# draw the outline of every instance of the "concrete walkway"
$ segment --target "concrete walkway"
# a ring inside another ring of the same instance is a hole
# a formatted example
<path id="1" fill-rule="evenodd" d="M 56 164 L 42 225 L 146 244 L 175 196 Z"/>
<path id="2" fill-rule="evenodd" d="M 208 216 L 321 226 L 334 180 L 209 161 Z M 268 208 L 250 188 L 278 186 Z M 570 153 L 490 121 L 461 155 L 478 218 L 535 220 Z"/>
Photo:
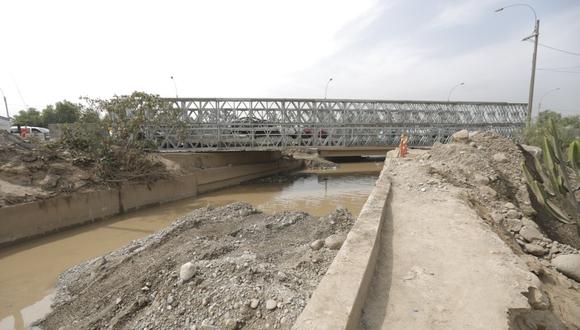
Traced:
<path id="1" fill-rule="evenodd" d="M 434 178 L 428 176 L 417 161 L 391 160 L 399 164 L 389 167 L 392 177 L 392 198 L 383 230 L 377 266 L 369 291 L 360 327 L 364 329 L 508 329 L 507 311 L 511 308 L 524 308 L 528 306 L 527 300 L 522 294 L 535 279 L 523 263 L 472 210 L 457 195 L 458 191 L 450 186 L 443 187 L 438 183 L 426 184 Z"/>

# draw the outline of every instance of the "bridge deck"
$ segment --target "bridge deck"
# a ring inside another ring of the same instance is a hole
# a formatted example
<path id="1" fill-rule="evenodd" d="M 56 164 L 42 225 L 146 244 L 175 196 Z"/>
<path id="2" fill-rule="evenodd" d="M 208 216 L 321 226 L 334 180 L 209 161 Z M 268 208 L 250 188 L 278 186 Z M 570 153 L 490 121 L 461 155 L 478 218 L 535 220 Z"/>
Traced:
<path id="1" fill-rule="evenodd" d="M 408 132 L 410 146 L 428 146 L 438 141 L 445 143 L 454 132 L 462 129 L 495 131 L 510 138 L 519 134 L 526 117 L 526 103 L 403 101 L 324 99 L 259 99 L 237 98 L 181 98 L 176 99 L 164 99 L 170 107 L 151 116 L 146 126 L 146 134 L 160 149 L 205 151 L 212 150 L 279 150 L 294 147 L 338 147 L 342 148 L 373 147 L 392 147 L 398 145 L 401 133 Z M 164 116 L 178 120 L 163 120 Z"/>

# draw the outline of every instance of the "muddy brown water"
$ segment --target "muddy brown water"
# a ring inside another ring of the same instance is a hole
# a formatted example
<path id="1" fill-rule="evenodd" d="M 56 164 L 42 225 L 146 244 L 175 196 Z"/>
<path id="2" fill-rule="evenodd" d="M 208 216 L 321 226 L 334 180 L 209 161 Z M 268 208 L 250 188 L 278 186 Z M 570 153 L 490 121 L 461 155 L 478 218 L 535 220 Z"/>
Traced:
<path id="1" fill-rule="evenodd" d="M 58 275 L 76 264 L 114 250 L 133 240 L 146 236 L 170 224 L 178 218 L 194 209 L 210 205 L 222 205 L 236 201 L 246 201 L 268 214 L 288 210 L 301 210 L 317 216 L 326 215 L 339 206 L 349 209 L 353 216 L 357 216 L 371 191 L 382 166 L 382 162 L 374 162 L 342 164 L 339 170 L 311 171 L 289 182 L 279 183 L 254 183 L 222 189 L 216 192 L 140 210 L 88 225 L 69 230 L 0 250 L 0 330 L 9 329 L 22 329 L 48 312 Z"/>

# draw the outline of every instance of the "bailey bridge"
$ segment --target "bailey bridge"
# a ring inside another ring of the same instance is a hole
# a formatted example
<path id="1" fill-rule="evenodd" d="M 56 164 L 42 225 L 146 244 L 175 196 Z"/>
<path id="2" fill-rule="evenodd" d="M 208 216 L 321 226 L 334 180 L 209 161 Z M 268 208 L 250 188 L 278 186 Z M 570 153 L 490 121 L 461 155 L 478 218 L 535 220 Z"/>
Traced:
<path id="1" fill-rule="evenodd" d="M 436 142 L 446 142 L 454 132 L 463 129 L 474 131 L 493 131 L 508 137 L 517 136 L 524 125 L 527 103 L 471 102 L 405 101 L 340 99 L 235 98 L 167 98 L 174 113 L 178 113 L 180 125 L 168 125 L 163 121 L 150 121 L 146 128 L 146 134 L 161 151 L 236 151 L 277 150 L 299 147 L 309 147 L 344 155 L 357 155 L 372 154 L 398 145 L 401 134 L 406 131 L 409 136 L 409 144 L 416 147 L 429 146 Z"/>

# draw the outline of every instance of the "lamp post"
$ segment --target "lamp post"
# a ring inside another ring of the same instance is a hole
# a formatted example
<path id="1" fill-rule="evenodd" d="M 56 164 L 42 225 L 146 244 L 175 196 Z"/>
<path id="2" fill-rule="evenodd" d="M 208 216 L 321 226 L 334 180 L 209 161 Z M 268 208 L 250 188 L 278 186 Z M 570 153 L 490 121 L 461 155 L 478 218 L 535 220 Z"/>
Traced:
<path id="1" fill-rule="evenodd" d="M 448 97 L 447 102 L 450 102 L 450 100 L 452 93 L 456 88 L 460 86 L 464 86 L 465 84 L 464 82 L 460 82 L 460 83 L 451 88 L 448 94 Z"/>
<path id="2" fill-rule="evenodd" d="M 534 19 L 535 23 L 533 33 L 529 36 L 521 40 L 524 41 L 534 37 L 534 48 L 532 60 L 532 68 L 530 81 L 528 101 L 527 114 L 527 126 L 529 127 L 531 123 L 532 108 L 533 102 L 534 87 L 537 56 L 537 51 L 539 35 L 539 30 L 540 22 L 537 16 L 536 12 L 533 7 L 527 4 L 522 3 L 518 3 L 499 8 L 494 11 L 499 12 L 511 7 L 521 6 L 528 7 L 532 11 L 534 15 Z"/>
<path id="3" fill-rule="evenodd" d="M 10 118 L 7 102 L 6 96 L 5 95 L 2 89 L 0 87 L 0 91 L 2 94 L 5 107 L 7 118 Z"/>
<path id="4" fill-rule="evenodd" d="M 172 80 L 174 87 L 176 98 L 178 98 L 178 94 L 177 89 L 176 82 L 173 75 L 172 77 L 171 75 L 170 79 Z"/>
<path id="5" fill-rule="evenodd" d="M 542 102 L 544 98 L 544 97 L 553 92 L 556 91 L 560 90 L 560 88 L 555 88 L 553 89 L 552 89 L 543 94 L 541 98 L 540 99 L 538 109 L 538 113 L 541 112 Z"/>
<path id="6" fill-rule="evenodd" d="M 333 79 L 332 77 L 330 78 L 329 79 L 326 85 L 325 94 L 324 99 L 327 99 L 327 94 L 330 82 L 334 80 Z"/>

